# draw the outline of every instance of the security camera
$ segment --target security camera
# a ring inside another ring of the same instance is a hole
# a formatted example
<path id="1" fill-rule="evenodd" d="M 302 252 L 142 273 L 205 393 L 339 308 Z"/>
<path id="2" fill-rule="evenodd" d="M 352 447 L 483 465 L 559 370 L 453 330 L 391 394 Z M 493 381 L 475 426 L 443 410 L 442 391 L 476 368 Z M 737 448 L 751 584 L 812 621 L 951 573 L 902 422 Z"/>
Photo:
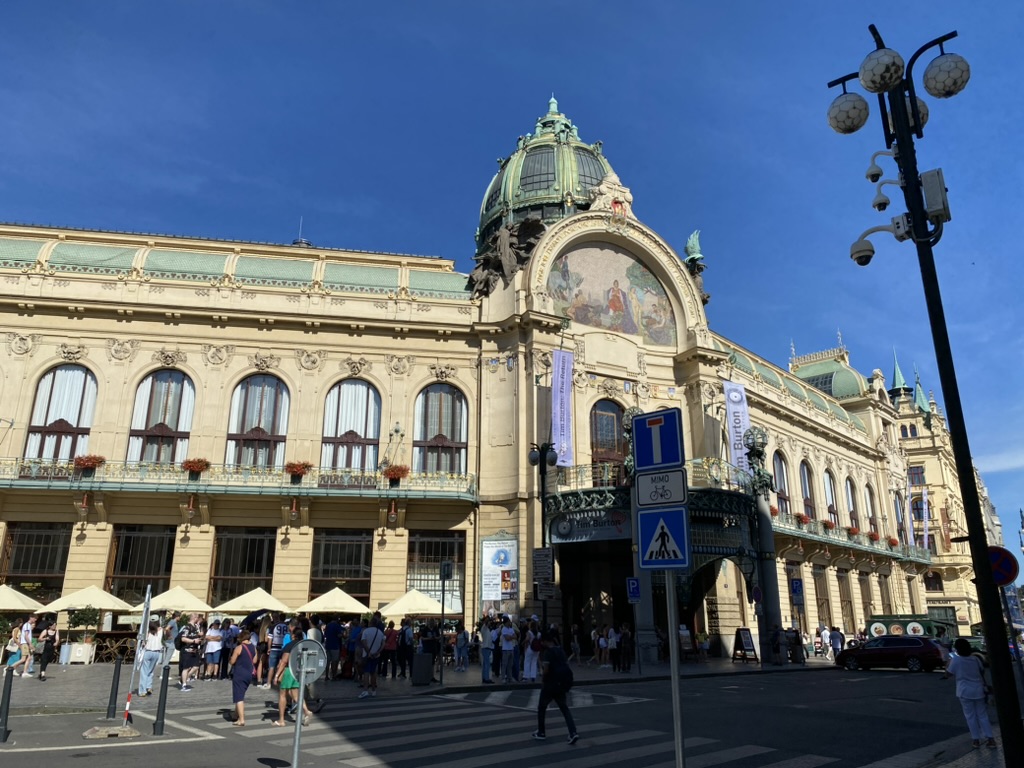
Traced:
<path id="1" fill-rule="evenodd" d="M 865 174 L 866 178 L 872 183 L 876 183 L 881 179 L 883 172 L 881 168 L 876 163 L 872 162 Z"/>
<path id="2" fill-rule="evenodd" d="M 879 212 L 884 212 L 892 201 L 883 193 L 880 190 L 872 202 L 872 206 Z"/>
<path id="3" fill-rule="evenodd" d="M 850 250 L 851 259 L 859 266 L 867 266 L 871 261 L 874 255 L 875 250 L 871 242 L 865 239 L 855 241 Z"/>

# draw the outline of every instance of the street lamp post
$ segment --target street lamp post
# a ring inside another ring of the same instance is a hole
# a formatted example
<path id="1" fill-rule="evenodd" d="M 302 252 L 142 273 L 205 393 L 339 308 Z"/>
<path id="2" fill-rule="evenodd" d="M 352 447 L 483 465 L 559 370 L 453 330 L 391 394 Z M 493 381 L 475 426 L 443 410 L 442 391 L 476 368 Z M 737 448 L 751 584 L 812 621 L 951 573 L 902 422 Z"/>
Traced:
<path id="1" fill-rule="evenodd" d="M 912 239 L 916 246 L 955 462 L 962 497 L 979 602 L 991 667 L 1006 768 L 1024 765 L 1024 730 L 999 597 L 989 559 L 985 525 L 982 513 L 932 249 L 940 239 L 943 225 L 950 217 L 941 170 L 918 173 L 913 135 L 922 138 L 929 111 L 923 101 L 917 98 L 911 73 L 914 63 L 925 51 L 938 46 L 941 54 L 925 69 L 924 84 L 929 94 L 939 99 L 959 94 L 971 76 L 967 62 L 958 55 L 944 53 L 943 44 L 957 35 L 954 31 L 923 45 L 910 59 L 904 71 L 901 55 L 885 46 L 874 24 L 869 27 L 877 47 L 865 60 L 858 72 L 830 82 L 830 88 L 841 84 L 843 91 L 829 107 L 829 123 L 839 133 L 853 133 L 865 124 L 868 114 L 867 102 L 860 94 L 846 93 L 846 83 L 858 77 L 864 89 L 877 94 L 886 145 L 899 168 L 899 179 L 908 213 L 893 218 L 889 227 L 875 228 L 890 231 L 899 241 Z M 864 234 L 851 248 L 851 258 L 862 267 L 868 265 L 875 251 Z M 883 173 L 873 160 L 866 174 L 870 182 L 878 183 Z M 880 211 L 889 205 L 879 186 L 873 206 Z"/>
<path id="2" fill-rule="evenodd" d="M 547 471 L 549 466 L 556 466 L 558 455 L 552 443 L 535 444 L 531 442 L 531 449 L 528 455 L 529 463 L 538 469 L 542 548 L 548 548 L 547 535 L 546 506 L 547 488 Z M 542 599 L 542 618 L 543 632 L 548 630 L 547 599 L 545 595 Z"/>

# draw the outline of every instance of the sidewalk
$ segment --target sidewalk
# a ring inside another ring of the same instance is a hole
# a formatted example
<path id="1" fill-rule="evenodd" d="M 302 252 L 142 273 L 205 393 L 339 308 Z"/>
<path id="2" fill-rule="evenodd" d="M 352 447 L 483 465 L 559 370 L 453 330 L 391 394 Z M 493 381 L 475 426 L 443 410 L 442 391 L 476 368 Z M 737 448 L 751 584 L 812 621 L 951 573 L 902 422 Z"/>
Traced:
<path id="1" fill-rule="evenodd" d="M 114 664 L 76 665 L 50 665 L 45 683 L 36 677 L 16 677 L 12 680 L 11 715 L 40 712 L 106 712 L 115 668 Z M 425 686 L 412 686 L 409 679 L 380 679 L 377 697 L 389 697 L 444 693 L 503 690 L 512 687 L 532 687 L 526 684 L 482 684 L 480 665 L 473 665 L 468 672 L 455 672 L 451 666 L 444 669 L 444 685 L 436 683 Z M 820 658 L 808 659 L 807 665 L 761 666 L 752 662 L 746 663 L 714 658 L 705 663 L 688 662 L 680 665 L 681 678 L 809 671 L 830 669 L 834 666 Z M 193 682 L 191 691 L 183 692 L 176 687 L 177 665 L 172 668 L 166 706 L 170 710 L 179 710 L 183 707 L 232 707 L 231 681 Z M 659 662 L 635 666 L 627 674 L 587 664 L 573 664 L 576 686 L 669 679 L 669 663 Z M 352 680 L 318 681 L 314 686 L 314 694 L 327 702 L 357 697 L 359 689 Z M 161 672 L 158 668 L 152 697 L 132 696 L 131 711 L 155 713 L 159 699 Z M 123 717 L 133 667 L 125 663 L 121 669 L 115 702 L 117 715 Z M 277 701 L 278 689 L 249 688 L 247 703 L 251 708 L 264 701 Z"/>

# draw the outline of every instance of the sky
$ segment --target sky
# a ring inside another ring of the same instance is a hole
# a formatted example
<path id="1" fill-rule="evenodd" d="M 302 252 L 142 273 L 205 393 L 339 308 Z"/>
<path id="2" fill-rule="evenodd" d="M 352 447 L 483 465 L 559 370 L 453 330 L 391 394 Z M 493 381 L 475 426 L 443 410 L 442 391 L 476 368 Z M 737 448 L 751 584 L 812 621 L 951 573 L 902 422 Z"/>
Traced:
<path id="1" fill-rule="evenodd" d="M 1018 241 L 1024 164 L 1016 134 L 1024 123 L 1018 31 L 1024 27 L 1024 6 L 1018 3 L 886 2 L 616 2 L 519 4 L 414 0 L 375 3 L 251 0 L 181 0 L 165 2 L 51 0 L 47 3 L 4 3 L 0 13 L 0 221 L 286 243 L 299 234 L 321 246 L 444 256 L 469 272 L 481 198 L 497 166 L 546 109 L 551 93 L 587 142 L 603 140 L 605 155 L 634 196 L 634 213 L 680 252 L 690 232 L 700 228 L 712 329 L 785 368 L 793 345 L 798 355 L 845 344 L 855 367 L 867 375 L 879 367 L 891 381 L 894 350 L 908 379 L 917 367 L 925 390 L 942 397 L 914 247 L 885 234 L 873 236 L 877 256 L 866 270 L 851 263 L 848 246 L 865 230 L 903 211 L 898 192 L 885 215 L 870 208 L 876 190 L 863 177 L 872 153 L 885 147 L 875 101 L 867 127 L 852 136 L 837 135 L 827 125 L 828 81 L 856 70 L 874 46 L 866 26 L 875 22 L 887 44 L 908 58 L 919 46 L 954 29 L 961 35 L 945 47 L 969 60 L 973 77 L 960 96 L 938 101 L 923 94 L 919 77 L 935 53 L 926 53 L 914 71 L 931 115 L 917 149 L 920 170 L 942 167 L 953 213 L 935 255 L 974 460 L 1002 517 L 1007 547 L 1020 557 L 1018 509 L 1024 505 L 1024 377 Z"/>

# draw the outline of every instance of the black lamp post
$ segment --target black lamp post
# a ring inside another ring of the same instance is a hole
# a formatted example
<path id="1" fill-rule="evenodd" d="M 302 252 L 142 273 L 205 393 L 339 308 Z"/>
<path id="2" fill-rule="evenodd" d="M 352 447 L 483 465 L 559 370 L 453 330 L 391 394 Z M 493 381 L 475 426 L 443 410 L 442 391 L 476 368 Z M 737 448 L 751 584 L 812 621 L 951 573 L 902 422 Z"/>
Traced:
<path id="1" fill-rule="evenodd" d="M 924 76 L 925 89 L 935 98 L 947 98 L 960 92 L 968 82 L 971 70 L 962 56 L 944 53 L 943 44 L 958 34 L 954 31 L 929 42 L 916 51 L 904 69 L 903 60 L 896 51 L 886 48 L 874 24 L 870 27 L 877 48 L 864 61 L 859 71 L 828 83 L 828 87 L 843 86 L 843 93 L 833 101 L 828 114 L 830 125 L 839 133 L 853 133 L 865 124 L 868 114 L 868 103 L 860 94 L 846 93 L 846 83 L 858 77 L 863 88 L 877 95 L 886 147 L 899 168 L 900 180 L 892 182 L 881 181 L 882 169 L 873 161 L 865 176 L 879 187 L 873 205 L 880 212 L 890 203 L 880 189 L 886 182 L 902 187 L 907 213 L 893 218 L 890 225 L 869 229 L 851 248 L 851 256 L 858 265 L 866 266 L 874 254 L 874 247 L 864 238 L 873 231 L 889 231 L 899 240 L 913 240 L 916 247 L 963 504 L 976 583 L 990 663 L 1007 768 L 1024 765 L 1024 730 L 998 591 L 990 565 L 986 533 L 937 276 L 932 249 L 941 237 L 943 224 L 951 219 L 941 169 L 918 174 L 913 135 L 923 139 L 923 128 L 929 115 L 925 103 L 917 98 L 911 74 L 915 62 L 925 51 L 938 46 L 941 54 L 927 66 Z"/>
<path id="2" fill-rule="evenodd" d="M 546 503 L 547 491 L 547 471 L 549 466 L 555 466 L 559 457 L 552 443 L 545 443 L 541 444 L 531 443 L 531 449 L 528 455 L 528 459 L 531 465 L 537 467 L 539 482 L 539 495 L 541 511 L 542 535 L 541 541 L 543 549 L 548 547 L 547 536 Z M 542 598 L 542 617 L 543 631 L 547 631 L 548 627 L 547 604 L 547 598 Z"/>

